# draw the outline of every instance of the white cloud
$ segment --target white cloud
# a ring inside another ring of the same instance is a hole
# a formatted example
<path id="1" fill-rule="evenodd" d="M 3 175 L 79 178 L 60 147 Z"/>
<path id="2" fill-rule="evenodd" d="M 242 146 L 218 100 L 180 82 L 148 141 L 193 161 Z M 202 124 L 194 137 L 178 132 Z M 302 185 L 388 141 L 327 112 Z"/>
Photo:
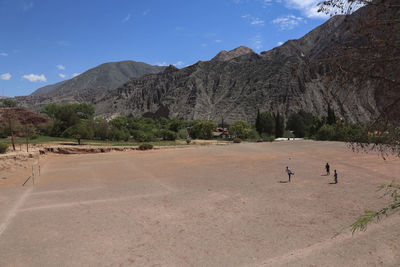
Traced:
<path id="1" fill-rule="evenodd" d="M 249 23 L 252 25 L 259 26 L 264 26 L 264 20 L 261 19 L 257 17 L 254 17 L 250 15 L 243 15 L 240 17 L 246 20 L 250 22 Z"/>
<path id="2" fill-rule="evenodd" d="M 278 42 L 277 45 L 279 46 L 283 45 L 283 42 Z"/>
<path id="3" fill-rule="evenodd" d="M 60 77 L 62 78 L 66 78 L 66 74 L 60 73 L 59 76 Z"/>
<path id="4" fill-rule="evenodd" d="M 297 17 L 293 15 L 289 15 L 281 17 L 280 17 L 273 20 L 272 23 L 275 24 L 279 25 L 280 30 L 290 30 L 294 28 L 300 24 L 301 23 L 306 23 L 306 21 L 301 17 Z"/>
<path id="5" fill-rule="evenodd" d="M 157 66 L 169 66 L 165 61 L 163 62 L 158 62 L 154 64 Z"/>
<path id="6" fill-rule="evenodd" d="M 57 69 L 61 70 L 65 70 L 66 69 L 65 66 L 61 65 L 57 65 L 57 67 L 56 65 Z"/>
<path id="7" fill-rule="evenodd" d="M 21 77 L 24 79 L 26 79 L 31 82 L 46 82 L 47 80 L 44 74 L 39 75 L 33 74 L 28 74 L 30 75 L 25 75 Z"/>
<path id="8" fill-rule="evenodd" d="M 1 54 L 0 52 L 0 56 L 1 56 L 5 57 L 9 55 L 8 54 L 4 52 L 2 52 Z"/>
<path id="9" fill-rule="evenodd" d="M 73 73 L 72 76 L 73 78 L 81 74 L 79 73 Z"/>
<path id="10" fill-rule="evenodd" d="M 329 16 L 321 12 L 317 12 L 319 8 L 317 4 L 322 1 L 320 0 L 284 0 L 285 4 L 287 8 L 300 10 L 306 17 L 311 18 L 328 18 Z"/>
<path id="11" fill-rule="evenodd" d="M 129 14 L 121 21 L 124 23 L 128 22 L 131 18 L 131 14 Z"/>
<path id="12" fill-rule="evenodd" d="M 260 52 L 263 48 L 263 40 L 261 35 L 256 35 L 252 40 L 252 46 L 256 52 Z"/>
<path id="13" fill-rule="evenodd" d="M 173 64 L 173 65 L 177 67 L 181 67 L 184 66 L 184 62 L 182 61 L 178 61 L 177 63 Z"/>
<path id="14" fill-rule="evenodd" d="M 216 43 L 222 43 L 223 41 L 219 39 L 215 40 Z"/>
<path id="15" fill-rule="evenodd" d="M 251 25 L 255 25 L 264 26 L 264 21 L 258 18 L 253 18 L 251 22 Z"/>
<path id="16" fill-rule="evenodd" d="M 10 80 L 12 76 L 10 73 L 4 73 L 6 74 L 1 74 L 0 77 L 1 80 Z"/>
<path id="17" fill-rule="evenodd" d="M 266 8 L 266 7 L 271 5 L 273 1 L 271 0 L 263 0 L 262 3 L 263 3 L 263 7 Z"/>

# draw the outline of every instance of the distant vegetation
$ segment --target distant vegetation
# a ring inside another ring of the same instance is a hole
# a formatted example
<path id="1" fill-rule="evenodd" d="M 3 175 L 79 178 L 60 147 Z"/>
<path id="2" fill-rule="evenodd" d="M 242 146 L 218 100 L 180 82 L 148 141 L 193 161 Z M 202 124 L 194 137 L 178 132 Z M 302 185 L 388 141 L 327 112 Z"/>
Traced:
<path id="1" fill-rule="evenodd" d="M 0 154 L 3 154 L 7 152 L 9 145 L 4 143 L 0 143 Z"/>
<path id="2" fill-rule="evenodd" d="M 4 119 L 0 126 L 0 138 L 5 138 L 11 135 L 11 131 L 16 137 L 23 137 L 29 135 L 26 142 L 33 140 L 41 136 L 47 136 L 55 139 L 60 138 L 74 140 L 81 144 L 82 140 L 95 140 L 103 142 L 133 142 L 140 143 L 147 142 L 185 140 L 188 145 L 192 139 L 201 139 L 208 140 L 217 138 L 230 140 L 265 141 L 272 141 L 279 137 L 293 137 L 320 140 L 351 141 L 361 133 L 363 126 L 356 124 L 348 124 L 341 120 L 337 120 L 334 111 L 328 105 L 327 117 L 320 118 L 302 110 L 292 114 L 287 118 L 286 125 L 284 116 L 279 113 L 263 112 L 258 111 L 255 122 L 251 123 L 238 120 L 228 126 L 222 118 L 219 126 L 214 121 L 188 120 L 161 118 L 157 119 L 141 117 L 120 117 L 109 120 L 94 118 L 95 110 L 91 104 L 75 104 L 61 105 L 49 104 L 42 108 L 40 113 L 49 119 L 49 123 L 45 123 L 41 125 L 25 125 L 21 122 L 12 124 L 11 129 Z M 11 100 L 2 100 L 1 107 L 15 107 L 16 103 Z"/>

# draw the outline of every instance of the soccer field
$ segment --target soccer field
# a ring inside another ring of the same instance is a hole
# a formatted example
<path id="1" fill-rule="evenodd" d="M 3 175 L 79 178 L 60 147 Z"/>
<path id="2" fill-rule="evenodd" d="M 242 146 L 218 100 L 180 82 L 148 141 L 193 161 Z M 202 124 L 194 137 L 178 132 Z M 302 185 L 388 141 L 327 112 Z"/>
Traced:
<path id="1" fill-rule="evenodd" d="M 42 174 L 35 185 L 0 187 L 0 266 L 400 266 L 400 216 L 395 215 L 369 227 L 367 231 L 353 235 L 347 228 L 366 209 L 379 209 L 388 203 L 388 199 L 380 199 L 376 189 L 379 184 L 392 182 L 400 172 L 400 159 L 389 158 L 386 162 L 376 154 L 356 154 L 340 142 L 284 141 L 269 143 L 246 143 L 235 145 L 161 149 L 150 151 L 116 152 L 101 154 L 73 155 L 47 155 L 42 162 Z M 338 184 L 331 184 L 333 176 L 324 176 L 326 161 L 331 165 L 331 175 L 335 168 L 338 172 Z M 294 172 L 291 183 L 287 182 L 286 165 Z"/>

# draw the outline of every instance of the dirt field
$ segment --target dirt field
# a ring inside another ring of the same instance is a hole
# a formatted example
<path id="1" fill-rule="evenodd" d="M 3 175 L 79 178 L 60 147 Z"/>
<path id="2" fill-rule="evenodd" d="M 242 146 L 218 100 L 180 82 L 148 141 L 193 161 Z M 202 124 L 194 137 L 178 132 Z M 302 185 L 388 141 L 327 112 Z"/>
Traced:
<path id="1" fill-rule="evenodd" d="M 283 141 L 283 142 L 197 147 L 141 152 L 137 151 L 82 155 L 50 155 L 42 162 L 42 175 L 34 186 L 21 187 L 17 177 L 14 186 L 0 186 L 0 266 L 400 266 L 400 216 L 394 216 L 368 228 L 368 232 L 351 235 L 347 229 L 334 238 L 337 232 L 349 225 L 364 209 L 376 209 L 387 203 L 375 190 L 380 183 L 390 183 L 400 172 L 400 159 L 383 160 L 377 155 L 356 154 L 347 149 L 344 144 L 335 142 Z M 339 184 L 330 184 L 332 177 L 322 176 L 326 162 L 339 172 Z M 287 165 L 296 173 L 291 183 L 285 183 L 287 176 L 284 171 Z"/>

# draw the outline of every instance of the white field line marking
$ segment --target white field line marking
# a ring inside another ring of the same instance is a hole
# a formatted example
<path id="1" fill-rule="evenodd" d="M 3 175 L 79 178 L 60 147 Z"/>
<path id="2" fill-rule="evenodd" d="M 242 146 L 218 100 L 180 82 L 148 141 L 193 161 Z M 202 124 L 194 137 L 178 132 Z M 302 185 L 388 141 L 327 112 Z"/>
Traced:
<path id="1" fill-rule="evenodd" d="M 8 226 L 11 222 L 13 218 L 17 215 L 18 211 L 18 210 L 24 203 L 26 199 L 32 190 L 33 187 L 28 188 L 30 189 L 25 190 L 21 196 L 15 204 L 8 213 L 4 221 L 0 226 L 0 238 L 4 232 L 7 228 Z"/>
<path id="2" fill-rule="evenodd" d="M 104 187 L 98 186 L 100 187 L 84 188 L 72 189 L 56 190 L 42 191 L 34 192 L 30 195 L 35 195 L 52 194 L 58 194 L 75 192 L 86 191 L 92 191 L 100 189 L 104 189 Z"/>
<path id="3" fill-rule="evenodd" d="M 132 200 L 140 198 L 154 197 L 168 195 L 172 193 L 168 192 L 163 192 L 161 193 L 154 193 L 141 195 L 122 197 L 116 198 L 100 199 L 94 200 L 80 201 L 65 203 L 49 205 L 40 206 L 36 207 L 21 209 L 18 210 L 18 212 L 25 212 L 49 209 L 66 208 L 84 205 L 96 204 L 110 202 L 117 202 L 121 201 Z"/>
<path id="4" fill-rule="evenodd" d="M 283 255 L 271 258 L 256 266 L 275 266 L 286 265 L 296 260 L 304 259 L 311 255 L 316 255 L 322 250 L 329 248 L 333 246 L 339 246 L 348 240 L 354 239 L 358 239 L 363 237 L 382 228 L 388 227 L 399 223 L 398 218 L 392 217 L 378 223 L 374 225 L 370 225 L 366 232 L 358 232 L 353 235 L 348 232 L 333 238 L 321 241 L 314 244 L 308 247 L 293 250 Z"/>

